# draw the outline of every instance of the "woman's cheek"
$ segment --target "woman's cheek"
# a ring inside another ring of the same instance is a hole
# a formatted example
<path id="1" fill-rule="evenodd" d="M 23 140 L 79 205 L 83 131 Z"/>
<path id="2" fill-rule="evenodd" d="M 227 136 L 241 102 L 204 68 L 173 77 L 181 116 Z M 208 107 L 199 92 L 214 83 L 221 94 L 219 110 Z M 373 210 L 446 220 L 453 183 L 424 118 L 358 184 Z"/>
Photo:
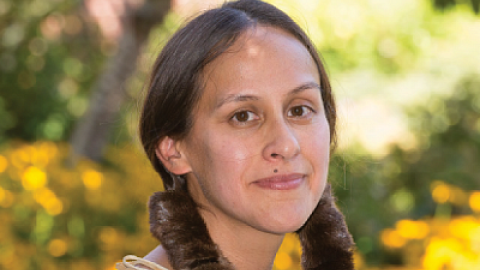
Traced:
<path id="1" fill-rule="evenodd" d="M 218 145 L 216 151 L 222 162 L 244 162 L 254 156 L 255 151 L 259 147 L 252 143 L 252 138 L 248 138 L 236 136 L 221 138 L 215 143 Z"/>

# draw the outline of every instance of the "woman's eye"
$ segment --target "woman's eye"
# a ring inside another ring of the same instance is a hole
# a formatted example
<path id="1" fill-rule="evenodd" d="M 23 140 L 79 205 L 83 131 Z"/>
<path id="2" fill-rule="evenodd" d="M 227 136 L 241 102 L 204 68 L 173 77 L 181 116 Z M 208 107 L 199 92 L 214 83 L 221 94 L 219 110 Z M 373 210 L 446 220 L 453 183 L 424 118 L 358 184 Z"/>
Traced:
<path id="1" fill-rule="evenodd" d="M 306 106 L 297 106 L 293 107 L 289 110 L 288 115 L 290 117 L 305 117 L 306 115 L 307 114 L 312 112 L 313 110 L 310 108 Z"/>
<path id="2" fill-rule="evenodd" d="M 236 112 L 231 119 L 237 122 L 244 123 L 254 120 L 258 118 L 253 112 L 247 111 L 238 111 L 240 112 Z"/>

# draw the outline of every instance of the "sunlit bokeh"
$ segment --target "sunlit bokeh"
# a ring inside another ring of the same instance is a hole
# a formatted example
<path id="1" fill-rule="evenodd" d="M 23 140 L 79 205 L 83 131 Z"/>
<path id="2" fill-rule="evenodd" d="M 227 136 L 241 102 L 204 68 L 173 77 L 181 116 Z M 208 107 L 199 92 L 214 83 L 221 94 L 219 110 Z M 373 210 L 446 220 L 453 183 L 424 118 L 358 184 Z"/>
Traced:
<path id="1" fill-rule="evenodd" d="M 459 270 L 476 269 L 480 264 L 480 216 L 472 214 L 470 215 L 459 216 L 446 220 L 442 217 L 436 218 L 432 218 L 419 221 L 409 220 L 402 220 L 398 221 L 395 228 L 388 228 L 382 231 L 381 238 L 384 245 L 388 248 L 396 250 L 405 256 L 416 256 L 422 260 L 413 265 L 409 265 L 402 269 L 410 269 L 441 270 L 446 269 Z M 453 189 L 459 189 L 456 187 L 448 186 L 443 183 L 436 182 L 432 192 L 433 197 L 438 196 L 438 188 L 442 189 L 442 194 L 448 194 Z M 435 200 L 439 203 L 445 203 L 449 197 L 442 195 L 440 201 L 437 197 Z M 417 253 L 412 254 L 410 250 L 417 250 Z M 479 191 L 473 191 L 472 195 L 477 193 Z M 421 249 L 416 249 L 416 247 L 421 246 Z"/>

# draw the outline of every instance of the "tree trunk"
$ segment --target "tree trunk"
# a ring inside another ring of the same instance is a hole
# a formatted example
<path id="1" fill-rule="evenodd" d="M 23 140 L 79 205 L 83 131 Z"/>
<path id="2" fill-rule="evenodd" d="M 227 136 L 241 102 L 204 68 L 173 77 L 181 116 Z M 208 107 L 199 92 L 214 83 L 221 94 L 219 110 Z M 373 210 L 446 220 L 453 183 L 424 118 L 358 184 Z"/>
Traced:
<path id="1" fill-rule="evenodd" d="M 98 161 L 102 158 L 104 149 L 108 141 L 110 131 L 112 126 L 118 119 L 119 112 L 127 96 L 125 89 L 126 83 L 136 69 L 136 64 L 142 47 L 145 43 L 148 37 L 150 30 L 157 24 L 162 22 L 170 8 L 170 0 L 151 0 L 145 2 L 140 8 L 127 11 L 122 19 L 123 25 L 123 31 L 120 37 L 117 51 L 107 62 L 106 68 L 95 84 L 93 93 L 90 100 L 88 109 L 75 128 L 71 140 L 72 148 L 73 148 L 71 161 L 74 165 L 78 157 L 83 156 L 93 160 Z"/>

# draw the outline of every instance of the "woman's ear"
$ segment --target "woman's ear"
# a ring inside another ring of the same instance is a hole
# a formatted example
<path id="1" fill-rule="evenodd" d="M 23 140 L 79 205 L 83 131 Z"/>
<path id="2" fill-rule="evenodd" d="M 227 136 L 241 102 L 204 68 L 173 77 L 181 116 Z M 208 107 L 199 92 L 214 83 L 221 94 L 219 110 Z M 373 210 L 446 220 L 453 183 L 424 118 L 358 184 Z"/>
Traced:
<path id="1" fill-rule="evenodd" d="M 156 156 L 162 163 L 167 170 L 177 175 L 182 175 L 192 171 L 189 163 L 184 153 L 181 152 L 178 148 L 178 142 L 171 138 L 172 137 L 164 136 L 159 142 L 156 149 Z"/>

